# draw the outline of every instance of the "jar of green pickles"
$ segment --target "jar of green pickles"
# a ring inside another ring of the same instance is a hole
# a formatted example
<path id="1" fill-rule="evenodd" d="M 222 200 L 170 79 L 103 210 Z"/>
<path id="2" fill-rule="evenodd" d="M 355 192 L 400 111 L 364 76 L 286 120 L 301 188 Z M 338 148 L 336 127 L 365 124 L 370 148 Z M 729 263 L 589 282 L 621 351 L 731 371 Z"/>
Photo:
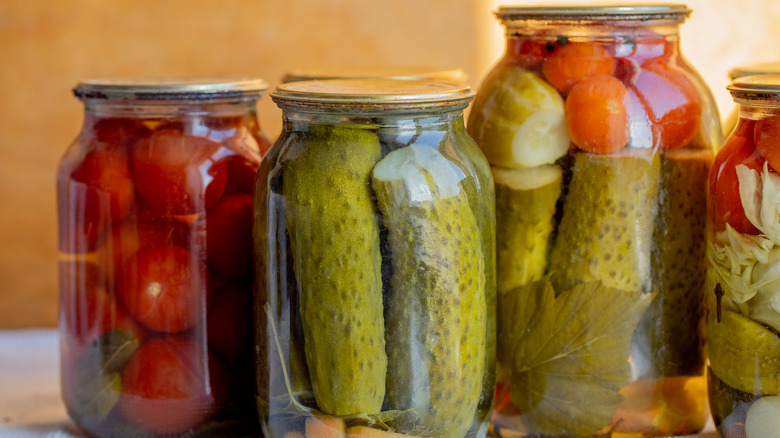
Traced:
<path id="1" fill-rule="evenodd" d="M 474 96 L 469 87 L 448 82 L 377 79 L 288 82 L 270 95 L 283 111 L 283 132 L 260 167 L 256 186 L 254 234 L 256 273 L 257 405 L 265 435 L 270 438 L 297 436 L 366 436 L 383 437 L 420 436 L 450 438 L 485 436 L 494 387 L 495 320 L 494 263 L 494 186 L 487 161 L 465 130 L 462 112 Z"/>
<path id="2" fill-rule="evenodd" d="M 706 274 L 705 260 L 706 182 L 714 151 L 722 139 L 716 106 L 708 88 L 680 53 L 678 28 L 691 11 L 683 5 L 640 5 L 634 6 L 501 7 L 496 14 L 506 29 L 506 52 L 483 81 L 470 113 L 468 130 L 490 162 L 495 180 L 497 221 L 498 379 L 494 423 L 496 435 L 509 437 L 610 435 L 638 437 L 684 435 L 703 429 L 706 417 L 706 384 L 704 375 L 703 298 Z"/>
<path id="3" fill-rule="evenodd" d="M 780 201 L 780 120 L 780 75 L 738 77 L 728 88 L 739 107 L 739 119 L 734 130 L 724 143 L 715 160 L 709 182 L 709 214 L 707 238 L 708 276 L 707 302 L 709 311 L 707 320 L 708 340 L 710 406 L 716 426 L 723 437 L 765 438 L 777 436 L 780 426 L 780 292 L 778 285 L 780 239 L 778 216 Z"/>

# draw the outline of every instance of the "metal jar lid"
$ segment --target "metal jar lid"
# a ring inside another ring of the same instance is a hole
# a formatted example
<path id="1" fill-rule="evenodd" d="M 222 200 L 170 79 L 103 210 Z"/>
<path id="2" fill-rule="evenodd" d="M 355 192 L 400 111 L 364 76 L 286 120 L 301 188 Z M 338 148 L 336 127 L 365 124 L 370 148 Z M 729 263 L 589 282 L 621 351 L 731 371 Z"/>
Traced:
<path id="1" fill-rule="evenodd" d="M 308 80 L 316 80 L 358 78 L 366 79 L 371 78 L 421 80 L 440 80 L 458 82 L 465 82 L 467 77 L 464 71 L 458 68 L 450 69 L 444 69 L 422 66 L 399 67 L 393 66 L 372 66 L 370 67 L 323 67 L 292 70 L 285 74 L 282 80 L 283 83 Z"/>
<path id="2" fill-rule="evenodd" d="M 297 109 L 303 111 L 326 112 L 355 112 L 362 113 L 398 111 L 466 108 L 476 93 L 467 85 L 455 82 L 427 80 L 372 79 L 341 79 L 292 82 L 280 85 L 271 93 L 271 97 L 280 107 Z"/>
<path id="3" fill-rule="evenodd" d="M 648 21 L 652 22 L 659 21 L 683 22 L 692 12 L 685 4 L 638 4 L 636 5 L 570 6 L 500 6 L 496 13 L 497 18 L 502 21 L 524 20 L 573 21 Z"/>
<path id="4" fill-rule="evenodd" d="M 729 77 L 732 81 L 738 78 L 748 76 L 770 74 L 780 74 L 780 61 L 771 62 L 757 63 L 749 65 L 739 66 L 734 68 L 728 72 Z"/>
<path id="5" fill-rule="evenodd" d="M 124 78 L 92 79 L 79 82 L 73 90 L 75 96 L 81 99 L 138 100 L 206 100 L 248 98 L 258 98 L 268 89 L 268 84 L 262 79 L 250 77 L 190 77 L 182 78 L 172 77 L 170 78 Z"/>
<path id="6" fill-rule="evenodd" d="M 775 107 L 780 107 L 780 74 L 766 74 L 762 75 L 745 76 L 735 79 L 731 84 L 726 87 L 732 95 L 735 102 L 743 104 L 754 105 L 763 105 Z"/>

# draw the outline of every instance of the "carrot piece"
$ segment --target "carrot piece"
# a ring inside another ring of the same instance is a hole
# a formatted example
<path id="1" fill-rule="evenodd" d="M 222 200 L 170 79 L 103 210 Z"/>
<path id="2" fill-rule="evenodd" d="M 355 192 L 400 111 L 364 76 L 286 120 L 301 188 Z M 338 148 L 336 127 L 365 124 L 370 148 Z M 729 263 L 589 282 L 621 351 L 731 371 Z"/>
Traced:
<path id="1" fill-rule="evenodd" d="M 305 434 L 306 438 L 345 438 L 345 429 L 346 429 L 344 421 L 340 418 L 332 417 L 325 417 L 321 418 L 311 417 L 306 419 L 305 428 Z"/>
<path id="2" fill-rule="evenodd" d="M 357 426 L 355 427 L 351 427 L 346 430 L 347 438 L 355 438 L 359 437 L 364 438 L 393 438 L 408 437 L 408 435 L 385 431 L 364 426 Z"/>

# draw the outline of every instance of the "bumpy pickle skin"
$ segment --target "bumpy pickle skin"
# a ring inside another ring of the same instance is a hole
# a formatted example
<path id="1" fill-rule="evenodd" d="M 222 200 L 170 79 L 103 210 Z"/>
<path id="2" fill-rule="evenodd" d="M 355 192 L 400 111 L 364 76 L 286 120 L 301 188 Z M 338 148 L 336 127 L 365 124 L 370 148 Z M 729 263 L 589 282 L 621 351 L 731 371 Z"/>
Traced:
<path id="1" fill-rule="evenodd" d="M 523 291 L 517 288 L 542 279 L 546 271 L 551 239 L 554 228 L 556 205 L 561 193 L 562 170 L 553 164 L 529 169 L 507 169 L 493 168 L 496 196 L 497 262 L 498 320 L 499 327 L 512 326 L 514 306 L 505 304 L 514 300 L 513 294 L 518 294 Z M 511 364 L 514 347 L 509 342 L 503 330 L 498 338 L 498 360 L 503 364 Z"/>
<path id="2" fill-rule="evenodd" d="M 497 284 L 499 295 L 517 287 L 539 280 L 544 276 L 546 270 L 550 239 L 553 233 L 556 204 L 561 193 L 562 172 L 559 167 L 551 165 L 534 168 L 513 170 L 493 168 L 493 172 L 496 188 L 497 252 Z"/>
<path id="3" fill-rule="evenodd" d="M 364 129 L 335 126 L 316 126 L 309 134 L 299 155 L 287 157 L 283 164 L 283 191 L 285 198 L 286 222 L 290 238 L 300 302 L 300 310 L 305 342 L 304 349 L 316 402 L 322 412 L 333 415 L 368 414 L 380 412 L 384 398 L 387 361 L 385 349 L 378 219 L 371 192 L 370 172 L 380 157 L 380 145 L 375 133 Z"/>
<path id="4" fill-rule="evenodd" d="M 468 166 L 464 171 L 475 174 L 476 178 L 465 180 L 462 186 L 466 192 L 482 238 L 482 249 L 485 267 L 485 296 L 487 312 L 487 337 L 481 394 L 475 421 L 469 435 L 487 427 L 493 402 L 496 378 L 497 320 L 496 259 L 495 189 L 490 166 L 485 156 L 467 132 L 462 117 L 453 123 L 453 140 L 459 147 Z"/>
<path id="5" fill-rule="evenodd" d="M 464 175 L 434 148 L 419 145 L 401 148 L 388 154 L 374 169 L 372 181 L 392 252 L 391 290 L 386 311 L 388 365 L 387 396 L 389 409 L 412 410 L 420 417 L 416 431 L 406 431 L 429 436 L 453 438 L 464 437 L 472 424 L 481 394 L 486 341 L 486 309 L 484 263 L 479 230 L 467 199 L 459 184 Z"/>
<path id="6" fill-rule="evenodd" d="M 660 174 L 660 159 L 653 150 L 625 149 L 609 155 L 598 155 L 581 152 L 575 155 L 569 189 L 564 201 L 562 217 L 550 258 L 549 270 L 554 288 L 559 293 L 579 283 L 601 281 L 604 286 L 624 290 L 649 292 L 650 282 L 652 239 Z"/>
<path id="7" fill-rule="evenodd" d="M 653 378 L 692 375 L 702 375 L 704 368 L 704 335 L 702 328 L 706 281 L 706 202 L 708 174 L 714 155 L 710 149 L 679 149 L 661 155 L 661 183 L 659 199 L 659 206 L 653 238 L 652 268 L 653 288 L 658 292 L 639 324 L 633 340 L 634 363 L 639 375 Z"/>

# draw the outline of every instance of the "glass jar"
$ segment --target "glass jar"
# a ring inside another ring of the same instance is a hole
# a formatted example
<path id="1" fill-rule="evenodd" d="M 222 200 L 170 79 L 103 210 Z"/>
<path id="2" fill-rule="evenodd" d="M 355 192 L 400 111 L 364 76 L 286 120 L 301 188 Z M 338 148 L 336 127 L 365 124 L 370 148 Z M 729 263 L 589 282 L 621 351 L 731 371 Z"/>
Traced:
<path id="1" fill-rule="evenodd" d="M 467 86 L 444 82 L 379 79 L 288 82 L 270 95 L 283 111 L 283 132 L 258 171 L 255 210 L 255 246 L 257 281 L 256 319 L 258 408 L 265 437 L 328 436 L 334 429 L 357 435 L 446 437 L 485 436 L 494 388 L 495 317 L 494 260 L 494 188 L 487 161 L 465 131 L 462 112 L 474 95 Z"/>
<path id="2" fill-rule="evenodd" d="M 84 128 L 60 160 L 57 178 L 59 236 L 59 280 L 62 395 L 70 416 L 81 429 L 93 436 L 165 436 L 203 432 L 225 435 L 233 431 L 251 431 L 258 426 L 253 398 L 252 305 L 253 282 L 251 236 L 254 179 L 262 156 L 270 148 L 257 123 L 256 103 L 267 86 L 262 80 L 246 78 L 208 78 L 180 80 L 147 79 L 83 81 L 73 91 L 85 105 Z"/>
<path id="3" fill-rule="evenodd" d="M 496 14 L 506 29 L 506 52 L 484 80 L 471 110 L 467 128 L 491 164 L 496 186 L 498 330 L 498 382 L 493 424 L 498 436 L 663 436 L 694 433 L 703 427 L 706 419 L 703 336 L 703 299 L 706 272 L 705 263 L 706 183 L 714 148 L 722 142 L 719 119 L 711 92 L 680 54 L 678 28 L 691 11 L 682 5 L 645 5 L 641 6 L 501 7 Z"/>
<path id="4" fill-rule="evenodd" d="M 760 63 L 750 64 L 736 67 L 728 72 L 729 78 L 731 82 L 739 78 L 747 76 L 769 74 L 780 74 L 780 62 L 764 62 Z M 739 118 L 739 108 L 737 107 L 732 110 L 724 121 L 723 131 L 726 135 L 732 132 Z"/>
<path id="5" fill-rule="evenodd" d="M 756 438 L 775 436 L 780 428 L 780 416 L 776 415 L 780 407 L 780 290 L 778 286 L 780 235 L 778 217 L 780 198 L 780 176 L 775 169 L 780 169 L 780 146 L 780 75 L 763 75 L 738 78 L 728 88 L 739 107 L 739 121 L 717 154 L 710 177 L 708 206 L 709 215 L 707 236 L 708 284 L 706 299 L 709 311 L 707 321 L 709 366 L 708 370 L 710 406 L 715 423 L 722 436 Z"/>

